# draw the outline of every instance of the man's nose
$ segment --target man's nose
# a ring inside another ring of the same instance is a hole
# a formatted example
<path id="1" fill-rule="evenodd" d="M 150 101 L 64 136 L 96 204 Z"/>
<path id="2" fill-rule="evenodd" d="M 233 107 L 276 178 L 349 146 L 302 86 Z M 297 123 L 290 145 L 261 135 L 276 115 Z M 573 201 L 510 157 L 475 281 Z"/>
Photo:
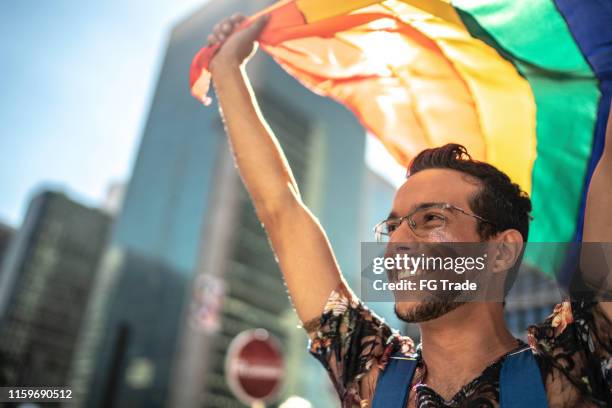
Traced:
<path id="1" fill-rule="evenodd" d="M 402 242 L 407 243 L 414 242 L 418 242 L 421 240 L 416 235 L 413 230 L 410 226 L 410 221 L 407 219 L 403 219 L 401 223 L 393 233 L 390 238 L 390 243 L 400 243 Z"/>
<path id="2" fill-rule="evenodd" d="M 393 257 L 398 254 L 400 255 L 417 256 L 420 250 L 422 240 L 417 237 L 409 224 L 409 220 L 404 220 L 396 229 L 391 236 L 386 249 L 385 257 Z"/>

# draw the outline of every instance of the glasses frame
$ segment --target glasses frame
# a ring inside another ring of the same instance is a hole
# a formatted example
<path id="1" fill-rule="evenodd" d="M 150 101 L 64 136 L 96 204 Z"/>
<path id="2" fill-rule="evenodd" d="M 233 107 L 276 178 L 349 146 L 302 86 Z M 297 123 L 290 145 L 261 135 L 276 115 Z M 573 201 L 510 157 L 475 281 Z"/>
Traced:
<path id="1" fill-rule="evenodd" d="M 422 210 L 432 208 L 443 209 L 452 209 L 486 223 L 496 226 L 496 224 L 482 217 L 467 211 L 454 205 L 447 203 L 437 203 L 420 207 L 419 207 L 408 214 L 404 216 L 395 218 L 390 217 L 376 224 L 373 229 L 377 243 L 383 242 L 380 236 L 386 236 L 390 237 L 392 233 L 386 233 L 378 230 L 386 223 L 391 220 L 399 221 L 396 229 L 400 227 L 404 221 L 408 221 L 409 226 L 415 235 L 422 238 L 422 236 L 416 233 L 416 224 L 413 219 L 413 215 Z"/>

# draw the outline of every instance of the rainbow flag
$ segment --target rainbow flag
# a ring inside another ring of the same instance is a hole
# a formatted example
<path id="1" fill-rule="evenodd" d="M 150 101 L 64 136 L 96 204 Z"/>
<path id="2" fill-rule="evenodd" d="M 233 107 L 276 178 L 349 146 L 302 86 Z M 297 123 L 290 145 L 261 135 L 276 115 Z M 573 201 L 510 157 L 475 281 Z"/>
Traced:
<path id="1" fill-rule="evenodd" d="M 530 242 L 569 242 L 580 238 L 586 188 L 603 148 L 605 128 L 612 92 L 612 3 L 608 0 L 342 0 L 288 0 L 279 2 L 246 20 L 245 26 L 264 13 L 271 17 L 259 40 L 262 48 L 291 75 L 314 92 L 334 99 L 351 109 L 366 129 L 376 136 L 399 163 L 405 165 L 422 149 L 451 142 L 464 144 L 474 157 L 499 167 L 532 196 L 534 207 Z M 191 66 L 190 83 L 193 95 L 206 103 L 210 77 L 207 67 L 218 46 L 201 49 Z"/>

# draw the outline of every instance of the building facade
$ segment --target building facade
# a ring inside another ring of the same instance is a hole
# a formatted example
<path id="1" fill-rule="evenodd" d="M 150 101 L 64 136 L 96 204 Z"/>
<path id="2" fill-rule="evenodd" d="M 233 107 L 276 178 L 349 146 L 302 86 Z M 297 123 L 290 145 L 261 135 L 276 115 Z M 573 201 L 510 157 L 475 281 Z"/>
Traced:
<path id="1" fill-rule="evenodd" d="M 0 280 L 0 351 L 3 363 L 0 372 L 0 380 L 4 386 L 66 386 L 76 342 L 83 319 L 83 311 L 87 302 L 97 266 L 106 241 L 110 218 L 99 210 L 86 207 L 57 192 L 44 190 L 32 199 L 22 227 L 16 235 L 8 251 Z"/>
<path id="2" fill-rule="evenodd" d="M 0 274 L 2 271 L 2 266 L 3 260 L 8 248 L 9 244 L 11 240 L 14 235 L 15 231 L 13 228 L 1 222 L 0 223 Z"/>
<path id="3" fill-rule="evenodd" d="M 76 406 L 159 407 L 241 407 L 225 383 L 223 362 L 228 343 L 241 330 L 263 327 L 280 339 L 288 362 L 281 400 L 290 395 L 305 397 L 315 406 L 334 406 L 338 401 L 319 363 L 306 353 L 307 338 L 292 310 L 275 258 L 233 164 L 216 103 L 205 108 L 188 93 L 187 72 L 193 56 L 203 44 L 204 38 L 218 20 L 235 12 L 252 13 L 271 1 L 214 1 L 179 24 L 173 29 L 133 172 L 100 267 L 70 380 Z M 249 72 L 263 112 L 286 152 L 305 201 L 324 226 L 344 273 L 359 277 L 360 213 L 364 173 L 364 131 L 352 114 L 343 107 L 306 90 L 261 52 L 249 65 Z"/>

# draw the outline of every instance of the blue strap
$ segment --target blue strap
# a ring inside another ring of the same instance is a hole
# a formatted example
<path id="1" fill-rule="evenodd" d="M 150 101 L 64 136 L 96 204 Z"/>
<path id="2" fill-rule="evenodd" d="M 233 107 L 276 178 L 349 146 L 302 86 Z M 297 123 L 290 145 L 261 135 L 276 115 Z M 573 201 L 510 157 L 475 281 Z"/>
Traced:
<path id="1" fill-rule="evenodd" d="M 542 381 L 540 371 L 531 349 L 528 347 L 508 355 L 504 361 L 500 375 L 500 408 L 548 408 L 546 393 Z M 406 406 L 413 377 L 417 363 L 415 358 L 406 357 L 400 353 L 391 357 L 385 369 L 379 376 L 373 399 L 372 408 L 402 408 Z"/>
<path id="2" fill-rule="evenodd" d="M 372 408 L 405 408 L 408 398 L 413 376 L 417 365 L 417 360 L 414 358 L 407 357 L 402 354 L 396 354 L 391 356 L 387 365 L 384 370 L 380 375 L 376 387 L 372 404 Z"/>
<path id="3" fill-rule="evenodd" d="M 548 408 L 546 393 L 542 382 L 540 370 L 531 349 L 528 347 L 508 355 L 503 363 L 500 375 L 500 404 L 501 408 L 521 408 L 525 407 L 534 408 Z"/>

